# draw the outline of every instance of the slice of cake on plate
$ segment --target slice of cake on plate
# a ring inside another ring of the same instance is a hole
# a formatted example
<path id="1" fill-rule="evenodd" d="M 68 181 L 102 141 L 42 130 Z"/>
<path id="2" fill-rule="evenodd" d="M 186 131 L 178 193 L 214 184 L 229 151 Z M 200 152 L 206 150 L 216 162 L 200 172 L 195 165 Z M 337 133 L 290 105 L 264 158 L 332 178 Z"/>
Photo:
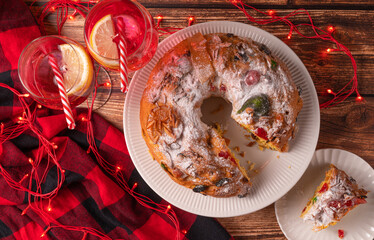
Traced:
<path id="1" fill-rule="evenodd" d="M 317 188 L 313 196 L 308 202 L 306 207 L 304 208 L 300 217 L 305 221 L 311 222 L 314 224 L 313 229 L 315 231 L 319 231 L 326 228 L 331 225 L 334 225 L 342 219 L 346 214 L 357 206 L 366 203 L 367 191 L 359 187 L 354 179 L 346 174 L 344 171 L 340 170 L 331 163 L 330 168 L 327 172 L 324 180 Z"/>

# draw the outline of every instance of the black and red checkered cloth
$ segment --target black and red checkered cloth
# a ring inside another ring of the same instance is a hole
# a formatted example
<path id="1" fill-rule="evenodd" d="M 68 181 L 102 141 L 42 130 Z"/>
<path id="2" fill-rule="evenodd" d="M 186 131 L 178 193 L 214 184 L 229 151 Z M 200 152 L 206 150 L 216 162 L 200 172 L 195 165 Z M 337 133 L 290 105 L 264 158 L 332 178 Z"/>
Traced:
<path id="1" fill-rule="evenodd" d="M 98 165 L 94 157 L 86 152 L 88 148 L 86 125 L 79 121 L 76 130 L 67 130 L 63 112 L 53 112 L 43 107 L 38 115 L 35 124 L 46 137 L 58 145 L 57 154 L 58 160 L 65 172 L 66 178 L 62 188 L 51 202 L 53 210 L 50 214 L 62 224 L 89 227 L 94 228 L 106 234 L 113 239 L 175 239 L 175 228 L 166 216 L 142 206 L 133 198 L 119 187 Z M 23 48 L 32 40 L 40 36 L 40 30 L 25 3 L 21 0 L 0 0 L 0 81 L 24 93 L 24 90 L 19 81 L 17 70 L 18 59 Z M 28 204 L 28 195 L 24 192 L 12 189 L 6 182 L 4 177 L 0 175 L 0 239 L 39 239 L 49 224 L 30 209 L 24 215 L 20 215 Z M 101 155 L 113 164 L 120 164 L 123 168 L 129 187 L 138 182 L 136 191 L 151 198 L 158 203 L 168 204 L 149 188 L 139 175 L 133 165 L 127 150 L 123 134 L 99 116 L 94 114 L 93 119 L 94 132 L 97 146 Z M 20 179 L 30 172 L 31 167 L 27 158 L 32 157 L 39 145 L 38 140 L 29 130 L 18 137 L 0 144 L 0 163 L 11 175 L 13 179 Z M 221 225 L 214 219 L 194 215 L 173 207 L 180 223 L 180 229 L 185 230 L 184 239 L 231 239 L 231 237 Z M 13 123 L 11 119 L 21 114 L 23 110 L 20 105 L 17 98 L 9 90 L 0 87 L 0 121 L 6 125 Z M 70 231 L 59 228 L 53 228 L 46 233 L 45 239 L 82 239 L 82 232 Z M 43 192 L 48 192 L 55 188 L 57 182 L 56 165 L 49 170 L 45 181 L 42 185 Z M 76 110 L 75 114 L 84 114 L 86 110 Z M 97 239 L 91 235 L 87 235 L 87 239 Z"/>

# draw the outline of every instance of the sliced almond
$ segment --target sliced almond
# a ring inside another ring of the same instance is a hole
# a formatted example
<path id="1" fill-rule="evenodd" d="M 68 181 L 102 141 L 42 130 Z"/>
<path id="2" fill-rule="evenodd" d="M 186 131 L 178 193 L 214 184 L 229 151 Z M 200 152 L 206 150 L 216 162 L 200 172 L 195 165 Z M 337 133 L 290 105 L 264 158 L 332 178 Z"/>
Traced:
<path id="1" fill-rule="evenodd" d="M 151 128 L 155 123 L 155 120 L 151 120 L 153 121 L 149 121 L 147 125 L 147 129 Z"/>

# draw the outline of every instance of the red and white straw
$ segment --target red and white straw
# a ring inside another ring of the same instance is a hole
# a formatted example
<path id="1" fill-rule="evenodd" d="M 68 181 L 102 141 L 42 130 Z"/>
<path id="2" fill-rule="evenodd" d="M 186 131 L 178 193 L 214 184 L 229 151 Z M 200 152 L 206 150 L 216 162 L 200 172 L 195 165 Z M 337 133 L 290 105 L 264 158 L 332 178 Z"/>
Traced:
<path id="1" fill-rule="evenodd" d="M 53 55 L 49 54 L 49 63 L 53 70 L 59 90 L 59 92 L 61 99 L 62 104 L 69 130 L 70 129 L 74 129 L 75 127 L 75 123 L 70 103 L 68 98 L 67 95 L 63 80 L 63 76 L 57 64 L 57 60 L 56 59 Z"/>
<path id="2" fill-rule="evenodd" d="M 118 44 L 120 60 L 120 69 L 121 87 L 121 91 L 125 93 L 128 91 L 128 87 L 129 83 L 128 78 L 128 71 L 127 52 L 127 45 L 125 40 L 124 31 L 125 27 L 122 19 L 120 17 L 117 21 L 117 25 L 119 32 L 119 44 Z"/>

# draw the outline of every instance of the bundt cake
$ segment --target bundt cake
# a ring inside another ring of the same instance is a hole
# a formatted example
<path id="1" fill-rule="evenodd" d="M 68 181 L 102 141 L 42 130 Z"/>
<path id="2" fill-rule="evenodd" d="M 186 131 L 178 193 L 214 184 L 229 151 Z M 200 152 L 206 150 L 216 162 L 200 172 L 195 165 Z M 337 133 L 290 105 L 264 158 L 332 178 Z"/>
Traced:
<path id="1" fill-rule="evenodd" d="M 158 62 L 151 73 L 141 100 L 140 111 L 140 119 L 143 136 L 153 157 L 169 175 L 176 182 L 189 188 L 196 192 L 217 197 L 244 196 L 250 191 L 251 183 L 246 172 L 227 145 L 221 133 L 214 128 L 205 124 L 201 120 L 202 114 L 200 108 L 204 100 L 212 96 L 220 96 L 232 104 L 232 118 L 251 133 L 260 145 L 275 150 L 283 152 L 288 150 L 288 142 L 294 135 L 296 118 L 302 107 L 302 101 L 297 88 L 291 79 L 285 64 L 275 57 L 265 45 L 256 43 L 250 39 L 238 37 L 231 34 L 211 34 L 203 35 L 198 33 L 193 36 L 182 41 L 165 54 Z"/>

